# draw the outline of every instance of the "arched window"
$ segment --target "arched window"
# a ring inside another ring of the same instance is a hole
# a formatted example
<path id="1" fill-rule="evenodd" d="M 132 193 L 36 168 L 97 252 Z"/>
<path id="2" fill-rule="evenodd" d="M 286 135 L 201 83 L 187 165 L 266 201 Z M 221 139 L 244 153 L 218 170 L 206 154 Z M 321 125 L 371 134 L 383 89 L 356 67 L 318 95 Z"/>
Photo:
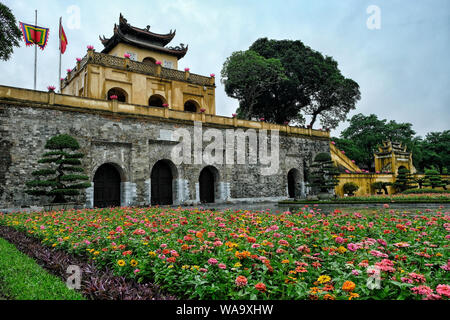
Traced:
<path id="1" fill-rule="evenodd" d="M 127 94 L 123 89 L 119 88 L 113 88 L 109 90 L 107 94 L 107 100 L 112 100 L 111 97 L 112 96 L 117 96 L 117 100 L 120 102 L 127 102 Z"/>
<path id="2" fill-rule="evenodd" d="M 192 100 L 188 100 L 184 105 L 184 111 L 191 112 L 197 112 L 199 110 L 199 106 L 198 103 Z"/>
<path id="3" fill-rule="evenodd" d="M 148 64 L 154 64 L 156 63 L 156 59 L 151 57 L 148 57 L 144 58 L 142 62 Z"/>
<path id="4" fill-rule="evenodd" d="M 166 103 L 163 97 L 159 95 L 152 95 L 149 99 L 149 106 L 154 107 L 163 107 L 163 103 L 164 105 Z"/>

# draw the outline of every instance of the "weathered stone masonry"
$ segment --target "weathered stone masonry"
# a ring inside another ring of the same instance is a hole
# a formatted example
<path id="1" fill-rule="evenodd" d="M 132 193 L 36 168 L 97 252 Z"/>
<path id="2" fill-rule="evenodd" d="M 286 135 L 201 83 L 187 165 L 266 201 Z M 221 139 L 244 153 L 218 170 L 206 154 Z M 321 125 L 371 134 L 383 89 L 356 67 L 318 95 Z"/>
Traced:
<path id="1" fill-rule="evenodd" d="M 31 178 L 31 172 L 35 170 L 37 162 L 44 151 L 45 142 L 54 135 L 65 133 L 74 136 L 79 142 L 85 155 L 83 165 L 92 182 L 96 171 L 102 164 L 111 163 L 117 168 L 121 176 L 121 205 L 148 205 L 151 200 L 151 171 L 156 162 L 163 159 L 170 160 L 172 149 L 177 143 L 161 137 L 161 130 L 166 133 L 178 128 L 185 128 L 193 133 L 193 121 L 162 119 L 90 110 L 72 109 L 66 106 L 18 101 L 9 101 L 1 100 L 0 107 L 0 207 L 27 205 L 39 205 L 46 203 L 49 199 L 38 200 L 25 194 L 25 182 Z M 280 132 L 280 167 L 276 175 L 264 176 L 260 174 L 259 165 L 214 165 L 218 174 L 215 192 L 217 202 L 246 200 L 250 201 L 288 199 L 288 172 L 292 169 L 297 169 L 297 183 L 299 196 L 306 196 L 303 181 L 304 163 L 309 164 L 314 155 L 319 152 L 329 152 L 329 139 L 321 137 L 307 136 Z M 199 174 L 206 165 L 181 164 L 177 166 L 172 165 L 174 204 L 190 204 L 199 202 Z M 93 207 L 94 187 L 86 189 L 86 194 L 78 199 L 89 207 Z M 207 123 L 203 123 L 203 131 L 212 126 L 223 131 L 236 128 Z M 209 143 L 203 143 L 204 148 Z"/>

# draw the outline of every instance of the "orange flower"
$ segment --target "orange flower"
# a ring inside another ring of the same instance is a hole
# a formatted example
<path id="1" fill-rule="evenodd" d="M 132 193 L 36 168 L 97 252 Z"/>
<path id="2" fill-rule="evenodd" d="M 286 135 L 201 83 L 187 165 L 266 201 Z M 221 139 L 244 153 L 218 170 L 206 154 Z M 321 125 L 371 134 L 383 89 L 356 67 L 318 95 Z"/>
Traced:
<path id="1" fill-rule="evenodd" d="M 359 296 L 359 294 L 351 292 L 350 293 L 349 300 L 352 300 L 352 298 L 358 298 Z"/>
<path id="2" fill-rule="evenodd" d="M 263 292 L 267 291 L 265 290 L 267 289 L 265 284 L 263 283 L 259 283 L 255 285 L 255 287 L 258 291 Z"/>
<path id="3" fill-rule="evenodd" d="M 243 287 L 247 285 L 248 281 L 246 277 L 244 276 L 238 276 L 235 281 L 235 284 L 239 287 Z"/>
<path id="4" fill-rule="evenodd" d="M 350 281 L 345 281 L 342 287 L 343 290 L 349 292 L 353 291 L 354 290 L 356 286 L 354 282 Z"/>
<path id="5" fill-rule="evenodd" d="M 248 237 L 247 240 L 249 243 L 256 243 L 256 238 L 252 237 Z"/>

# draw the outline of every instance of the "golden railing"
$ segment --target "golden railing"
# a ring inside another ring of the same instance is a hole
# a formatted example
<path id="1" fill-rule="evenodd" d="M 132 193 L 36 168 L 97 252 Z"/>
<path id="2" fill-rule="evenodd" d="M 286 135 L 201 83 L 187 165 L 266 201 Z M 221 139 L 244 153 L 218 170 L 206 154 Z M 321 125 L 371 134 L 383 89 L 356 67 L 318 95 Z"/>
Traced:
<path id="1" fill-rule="evenodd" d="M 93 51 L 88 51 L 88 53 L 66 77 L 62 83 L 62 88 L 66 87 L 88 64 L 99 65 L 106 67 L 123 70 L 139 73 L 164 79 L 189 82 L 193 84 L 204 86 L 214 86 L 214 80 L 213 78 L 200 75 L 184 71 L 162 67 L 155 64 L 151 64 L 135 61 L 128 59 L 100 53 Z"/>

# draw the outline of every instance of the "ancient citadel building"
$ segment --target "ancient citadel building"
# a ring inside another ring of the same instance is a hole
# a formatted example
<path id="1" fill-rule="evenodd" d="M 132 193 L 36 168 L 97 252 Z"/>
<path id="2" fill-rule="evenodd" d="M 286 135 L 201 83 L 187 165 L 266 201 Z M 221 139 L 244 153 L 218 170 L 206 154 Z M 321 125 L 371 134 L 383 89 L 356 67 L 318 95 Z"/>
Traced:
<path id="1" fill-rule="evenodd" d="M 225 202 L 275 200 L 306 196 L 305 173 L 316 153 L 330 151 L 329 132 L 217 116 L 215 102 L 215 77 L 198 75 L 187 70 L 178 71 L 178 62 L 188 51 L 188 46 L 168 47 L 176 33 L 154 34 L 149 27 L 141 29 L 132 26 L 121 16 L 111 38 L 100 37 L 104 48 L 100 54 L 91 48 L 61 82 L 62 94 L 0 86 L 0 207 L 43 204 L 51 199 L 35 199 L 24 193 L 25 183 L 30 179 L 48 139 L 58 134 L 70 134 L 78 140 L 85 155 L 83 164 L 92 185 L 80 199 L 87 207 L 126 206 L 157 204 L 190 204 L 206 202 Z M 189 140 L 183 160 L 174 159 L 174 150 Z M 212 154 L 208 148 L 212 141 L 219 142 L 220 138 L 224 144 L 217 143 L 212 163 L 203 155 Z M 248 143 L 243 155 L 245 160 L 241 164 L 239 141 Z M 280 146 L 276 159 L 268 157 L 276 145 Z M 224 136 L 233 142 L 231 150 L 226 148 Z M 257 148 L 249 148 L 248 144 L 255 141 Z M 267 168 L 275 169 L 269 174 L 263 172 Z"/>

